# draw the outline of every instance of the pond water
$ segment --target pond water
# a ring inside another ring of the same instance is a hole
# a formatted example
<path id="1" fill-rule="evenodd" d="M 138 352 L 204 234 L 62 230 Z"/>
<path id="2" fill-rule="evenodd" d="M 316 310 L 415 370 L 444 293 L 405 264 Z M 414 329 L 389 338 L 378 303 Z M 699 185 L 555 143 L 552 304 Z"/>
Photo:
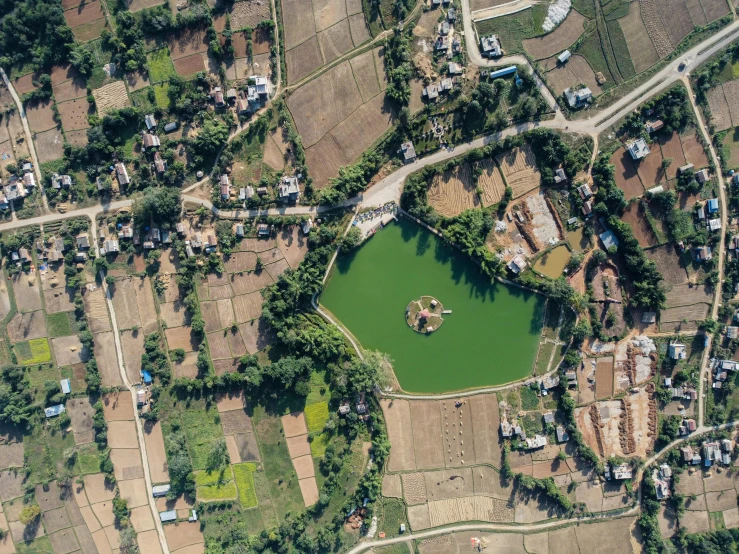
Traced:
<path id="1" fill-rule="evenodd" d="M 530 375 L 542 327 L 544 297 L 499 283 L 492 284 L 467 258 L 415 223 L 402 218 L 399 223 L 391 223 L 353 253 L 338 260 L 319 302 L 342 322 L 360 342 L 363 348 L 387 352 L 393 360 L 395 372 L 401 386 L 405 391 L 436 393 L 507 383 Z M 405 318 L 405 309 L 410 301 L 424 295 L 432 295 L 454 313 L 445 315 L 444 323 L 439 330 L 428 335 L 419 334 L 409 328 Z"/>
<path id="2" fill-rule="evenodd" d="M 566 246 L 561 245 L 554 248 L 540 257 L 534 264 L 534 269 L 539 272 L 547 276 L 555 279 L 561 276 L 566 266 L 570 259 L 570 251 Z"/>
<path id="3" fill-rule="evenodd" d="M 583 252 L 589 249 L 590 245 L 590 239 L 585 237 L 584 232 L 584 227 L 580 227 L 572 231 L 567 231 L 566 236 L 567 240 L 574 250 L 577 250 Z"/>

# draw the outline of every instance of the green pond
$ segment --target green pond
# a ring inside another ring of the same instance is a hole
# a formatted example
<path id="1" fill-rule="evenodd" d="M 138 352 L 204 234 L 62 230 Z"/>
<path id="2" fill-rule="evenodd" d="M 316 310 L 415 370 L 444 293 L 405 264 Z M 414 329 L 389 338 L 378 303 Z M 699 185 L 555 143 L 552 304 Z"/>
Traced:
<path id="1" fill-rule="evenodd" d="M 398 381 L 405 391 L 436 393 L 507 383 L 530 375 L 537 350 L 543 315 L 544 297 L 499 283 L 492 284 L 465 256 L 445 244 L 436 235 L 402 217 L 400 222 L 388 225 L 353 253 L 338 259 L 320 302 L 346 326 L 365 348 L 385 352 L 391 356 Z M 424 295 L 433 296 L 454 313 L 447 314 L 440 329 L 428 335 L 415 332 L 406 323 L 405 310 L 409 302 Z"/>

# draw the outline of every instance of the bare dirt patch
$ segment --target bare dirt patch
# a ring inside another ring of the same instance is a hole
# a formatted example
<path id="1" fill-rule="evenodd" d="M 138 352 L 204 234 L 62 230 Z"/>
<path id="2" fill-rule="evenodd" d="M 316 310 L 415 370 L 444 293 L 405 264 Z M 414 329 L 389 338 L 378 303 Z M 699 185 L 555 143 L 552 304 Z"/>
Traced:
<path id="1" fill-rule="evenodd" d="M 39 311 L 24 313 L 16 313 L 8 324 L 7 330 L 9 338 L 12 343 L 48 336 L 46 330 L 43 311 Z"/>
<path id="2" fill-rule="evenodd" d="M 382 481 L 382 495 L 386 497 L 397 498 L 402 498 L 402 493 L 401 478 L 400 474 L 384 474 Z"/>
<path id="3" fill-rule="evenodd" d="M 315 468 L 314 468 L 312 456 L 307 455 L 296 458 L 293 458 L 292 460 L 294 467 L 299 479 L 304 479 L 316 476 L 315 475 Z"/>
<path id="4" fill-rule="evenodd" d="M 130 421 L 134 420 L 134 414 L 133 401 L 131 395 L 126 391 L 117 391 L 103 395 L 102 399 L 105 421 Z"/>
<path id="5" fill-rule="evenodd" d="M 688 278 L 687 272 L 680 264 L 680 259 L 672 245 L 666 245 L 661 247 L 650 249 L 646 251 L 647 256 L 657 264 L 657 267 L 667 284 L 678 285 L 687 282 Z"/>
<path id="6" fill-rule="evenodd" d="M 310 443 L 308 440 L 308 434 L 300 435 L 288 438 L 286 441 L 291 458 L 297 458 L 303 456 L 310 455 Z"/>
<path id="7" fill-rule="evenodd" d="M 151 479 L 153 483 L 163 483 L 169 481 L 168 467 L 163 437 L 160 422 L 144 422 L 144 438 L 147 454 L 149 468 L 151 475 Z"/>
<path id="8" fill-rule="evenodd" d="M 124 81 L 115 81 L 93 91 L 93 95 L 95 99 L 97 108 L 99 114 L 104 114 L 116 110 L 132 106 L 127 92 Z"/>
<path id="9" fill-rule="evenodd" d="M 12 276 L 13 288 L 16 301 L 17 309 L 22 312 L 32 312 L 42 309 L 41 297 L 37 286 L 36 273 L 31 274 L 21 273 Z"/>
<path id="10" fill-rule="evenodd" d="M 171 303 L 164 303 L 160 304 L 160 314 L 161 318 L 165 323 L 167 327 L 178 327 L 190 324 L 190 317 L 184 303 L 180 301 L 176 301 Z"/>
<path id="11" fill-rule="evenodd" d="M 64 11 L 64 18 L 70 28 L 73 28 L 86 23 L 89 23 L 100 18 L 104 17 L 103 9 L 99 0 L 92 0 L 79 5 L 75 8 Z"/>
<path id="12" fill-rule="evenodd" d="M 303 412 L 294 412 L 281 418 L 286 438 L 307 434 L 307 428 Z"/>
<path id="13" fill-rule="evenodd" d="M 92 418 L 94 414 L 92 406 L 87 398 L 74 398 L 66 402 L 67 413 L 69 414 L 76 444 L 78 445 L 92 442 L 94 438 Z"/>
<path id="14" fill-rule="evenodd" d="M 203 543 L 204 539 L 200 527 L 200 523 L 187 523 L 181 522 L 175 525 L 170 525 L 164 526 L 165 534 L 168 546 L 173 551 L 186 546 Z"/>
<path id="15" fill-rule="evenodd" d="M 59 366 L 67 366 L 85 362 L 90 358 L 90 353 L 88 349 L 83 346 L 78 336 L 74 335 L 72 336 L 55 338 L 51 340 L 56 361 Z"/>
<path id="16" fill-rule="evenodd" d="M 650 247 L 655 245 L 658 241 L 653 233 L 646 216 L 643 204 L 638 201 L 630 203 L 621 217 L 621 220 L 630 226 L 640 246 L 645 247 Z"/>
<path id="17" fill-rule="evenodd" d="M 290 266 L 294 269 L 300 264 L 305 257 L 308 251 L 308 246 L 307 237 L 304 237 L 298 225 L 283 229 L 278 235 L 277 240 L 279 247 Z"/>
<path id="18" fill-rule="evenodd" d="M 64 149 L 64 138 L 59 129 L 54 128 L 50 130 L 42 133 L 36 133 L 34 137 L 34 142 L 40 163 L 56 160 L 63 157 Z"/>
<path id="19" fill-rule="evenodd" d="M 235 295 L 241 295 L 260 290 L 270 285 L 274 282 L 266 270 L 265 271 L 255 272 L 243 274 L 234 274 L 232 277 L 231 287 L 225 286 L 224 289 L 225 294 L 220 294 L 216 287 L 211 287 L 210 294 L 211 299 L 228 298 Z"/>
<path id="20" fill-rule="evenodd" d="M 176 36 L 170 39 L 169 48 L 171 58 L 175 60 L 196 54 L 202 53 L 207 51 L 208 47 L 205 30 L 201 29 L 185 29 Z M 232 20 L 232 28 L 241 28 L 236 26 Z"/>
<path id="21" fill-rule="evenodd" d="M 139 449 L 112 449 L 110 453 L 110 457 L 114 467 L 115 476 L 119 483 L 124 480 L 133 479 L 143 479 L 144 475 Z"/>
<path id="22" fill-rule="evenodd" d="M 310 478 L 299 480 L 299 485 L 304 502 L 305 507 L 311 506 L 317 502 L 319 498 L 317 483 L 315 477 L 310 477 Z"/>
<path id="23" fill-rule="evenodd" d="M 100 473 L 84 476 L 84 489 L 90 504 L 96 504 L 100 502 L 108 501 L 113 499 L 115 495 L 115 487 L 107 481 L 104 474 Z"/>
<path id="24" fill-rule="evenodd" d="M 47 99 L 42 101 L 30 102 L 26 107 L 26 114 L 29 125 L 33 132 L 40 132 L 48 130 L 57 126 L 52 109 L 53 103 L 53 99 Z"/>
<path id="25" fill-rule="evenodd" d="M 188 352 L 197 350 L 199 343 L 194 336 L 192 332 L 192 328 L 188 326 L 184 326 L 182 327 L 166 329 L 165 334 L 167 341 L 170 350 L 181 348 Z"/>
<path id="26" fill-rule="evenodd" d="M 15 442 L 17 443 L 5 444 L 0 445 L 0 469 L 5 469 L 13 467 L 22 467 L 24 462 L 24 447 L 22 442 Z"/>
<path id="27" fill-rule="evenodd" d="M 253 432 L 253 429 L 251 420 L 247 414 L 245 409 L 237 409 L 223 412 L 221 415 L 221 422 L 224 434 L 229 435 L 242 433 Z"/>
<path id="28" fill-rule="evenodd" d="M 226 261 L 225 266 L 226 271 L 230 273 L 248 271 L 252 271 L 256 268 L 257 254 L 252 252 L 235 252 L 230 255 Z"/>
<path id="29" fill-rule="evenodd" d="M 269 264 L 265 268 L 271 277 L 275 282 L 278 280 L 279 276 L 290 268 L 288 262 L 283 258 L 277 262 Z"/>
<path id="30" fill-rule="evenodd" d="M 557 54 L 566 49 L 574 43 L 584 31 L 584 22 L 587 20 L 578 12 L 573 10 L 561 24 L 553 31 L 541 37 L 524 40 L 523 45 L 526 51 L 535 59 L 543 59 Z"/>
<path id="31" fill-rule="evenodd" d="M 655 64 L 660 58 L 647 30 L 643 20 L 639 2 L 634 2 L 629 4 L 629 10 L 628 15 L 618 20 L 620 26 L 627 44 L 627 47 L 636 72 L 640 73 Z"/>
<path id="32" fill-rule="evenodd" d="M 78 99 L 72 100 L 57 105 L 61 120 L 62 126 L 65 131 L 89 129 L 89 126 L 88 116 L 94 114 L 95 110 L 90 105 L 87 101 L 86 97 Z"/>
<path id="33" fill-rule="evenodd" d="M 696 170 L 705 167 L 709 167 L 709 162 L 703 146 L 695 134 L 688 136 L 682 136 L 681 138 L 686 160 L 691 163 L 693 163 Z"/>
<path id="34" fill-rule="evenodd" d="M 250 322 L 239 325 L 239 329 L 248 352 L 252 354 L 262 350 L 274 342 L 276 337 L 274 331 L 264 319 L 261 317 Z"/>
<path id="35" fill-rule="evenodd" d="M 680 138 L 677 132 L 674 132 L 668 136 L 662 135 L 658 140 L 662 153 L 663 160 L 664 159 L 670 158 L 672 161 L 671 165 L 666 169 L 666 176 L 668 179 L 672 179 L 676 178 L 679 167 L 684 166 L 686 162 L 681 143 Z"/>
<path id="36" fill-rule="evenodd" d="M 496 159 L 500 167 L 504 177 L 509 186 L 513 189 L 513 196 L 516 198 L 536 188 L 540 185 L 540 175 L 536 163 L 535 157 L 529 145 L 526 144 L 507 153 L 499 155 Z"/>
<path id="37" fill-rule="evenodd" d="M 63 102 L 69 100 L 80 98 L 87 95 L 85 79 L 77 77 L 52 86 L 56 102 Z"/>
<path id="38" fill-rule="evenodd" d="M 111 448 L 123 448 L 127 449 L 138 448 L 138 443 L 135 422 L 131 421 L 112 421 L 108 423 L 108 443 Z"/>
<path id="39" fill-rule="evenodd" d="M 203 58 L 200 54 L 194 54 L 192 55 L 175 59 L 173 62 L 176 72 L 183 77 L 190 77 L 201 71 L 205 71 L 205 65 Z"/>
<path id="40" fill-rule="evenodd" d="M 623 147 L 616 150 L 611 158 L 611 163 L 615 165 L 615 178 L 617 186 L 623 191 L 627 200 L 644 195 L 644 190 L 635 166 L 629 154 L 628 155 Z"/>

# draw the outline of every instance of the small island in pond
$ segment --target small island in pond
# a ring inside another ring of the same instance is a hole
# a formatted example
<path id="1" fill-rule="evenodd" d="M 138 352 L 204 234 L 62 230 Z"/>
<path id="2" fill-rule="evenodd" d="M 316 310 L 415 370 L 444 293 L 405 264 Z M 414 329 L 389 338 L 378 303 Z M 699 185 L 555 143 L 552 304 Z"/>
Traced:
<path id="1" fill-rule="evenodd" d="M 442 325 L 443 321 L 442 315 L 444 311 L 442 304 L 435 298 L 431 296 L 422 296 L 421 298 L 413 300 L 408 304 L 405 314 L 408 325 L 415 331 L 424 334 L 428 334 L 434 332 Z"/>

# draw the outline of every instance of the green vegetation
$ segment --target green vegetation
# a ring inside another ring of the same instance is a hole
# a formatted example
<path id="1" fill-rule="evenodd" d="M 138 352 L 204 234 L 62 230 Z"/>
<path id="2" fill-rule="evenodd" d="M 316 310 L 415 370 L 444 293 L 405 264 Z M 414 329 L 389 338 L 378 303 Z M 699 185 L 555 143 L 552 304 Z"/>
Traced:
<path id="1" fill-rule="evenodd" d="M 176 73 L 174 66 L 170 57 L 168 48 L 162 48 L 148 54 L 149 79 L 151 83 L 160 83 L 168 80 L 177 74 Z"/>
<path id="2" fill-rule="evenodd" d="M 76 453 L 76 465 L 81 475 L 97 473 L 101 471 L 101 458 L 96 445 L 91 445 L 88 447 L 83 447 L 78 449 Z"/>
<path id="3" fill-rule="evenodd" d="M 231 499 L 236 498 L 237 494 L 236 484 L 230 467 L 227 467 L 219 471 L 210 472 L 204 471 L 199 471 L 195 472 L 195 481 L 198 500 L 207 501 Z"/>
<path id="4" fill-rule="evenodd" d="M 62 313 L 48 314 L 46 315 L 47 327 L 50 338 L 55 338 L 73 335 L 79 332 L 79 327 L 73 312 L 60 312 Z"/>
<path id="5" fill-rule="evenodd" d="M 243 508 L 251 508 L 257 506 L 258 502 L 254 479 L 254 475 L 257 471 L 257 464 L 248 462 L 239 464 L 233 466 L 233 470 L 237 488 L 238 488 L 238 498 Z"/>
<path id="6" fill-rule="evenodd" d="M 477 31 L 480 36 L 491 34 L 497 34 L 507 54 L 524 53 L 523 40 L 544 34 L 540 24 L 536 27 L 536 21 L 543 21 L 543 16 L 536 12 L 542 12 L 546 16 L 547 6 L 542 4 L 537 4 L 532 8 L 514 14 L 487 20 L 476 23 Z"/>
<path id="7" fill-rule="evenodd" d="M 407 522 L 405 505 L 402 500 L 394 498 L 383 498 L 380 506 L 378 510 L 378 531 L 385 533 L 388 538 L 397 537 L 400 533 L 400 524 Z"/>
<path id="8" fill-rule="evenodd" d="M 523 410 L 528 411 L 540 409 L 539 408 L 538 386 L 534 384 L 530 386 L 525 386 L 521 387 L 520 392 L 522 407 Z"/>
<path id="9" fill-rule="evenodd" d="M 168 110 L 170 107 L 170 95 L 169 93 L 170 87 L 168 83 L 161 84 L 155 85 L 153 87 L 155 98 L 156 105 L 163 110 Z"/>
<path id="10" fill-rule="evenodd" d="M 49 344 L 47 338 L 39 338 L 14 344 L 16 352 L 16 354 L 23 365 L 33 365 L 47 363 L 51 361 L 51 353 Z"/>
<path id="11" fill-rule="evenodd" d="M 610 45 L 613 50 L 615 61 L 622 78 L 627 80 L 636 74 L 630 55 L 624 34 L 618 21 L 614 20 L 609 20 L 607 24 Z M 625 16 L 628 12 L 628 3 L 619 4 L 620 7 L 625 8 Z M 613 13 L 619 14 L 622 8 Z M 617 15 L 619 18 L 623 15 Z"/>
<path id="12" fill-rule="evenodd" d="M 595 30 L 584 38 L 581 37 L 572 52 L 582 55 L 588 62 L 594 72 L 601 72 L 605 76 L 606 81 L 602 87 L 605 90 L 615 85 L 615 79 L 610 70 L 607 62 L 604 56 L 598 32 Z"/>
<path id="13" fill-rule="evenodd" d="M 328 405 L 325 401 L 310 405 L 307 405 L 304 412 L 309 433 L 315 433 L 322 432 L 328 419 L 329 415 Z"/>

